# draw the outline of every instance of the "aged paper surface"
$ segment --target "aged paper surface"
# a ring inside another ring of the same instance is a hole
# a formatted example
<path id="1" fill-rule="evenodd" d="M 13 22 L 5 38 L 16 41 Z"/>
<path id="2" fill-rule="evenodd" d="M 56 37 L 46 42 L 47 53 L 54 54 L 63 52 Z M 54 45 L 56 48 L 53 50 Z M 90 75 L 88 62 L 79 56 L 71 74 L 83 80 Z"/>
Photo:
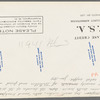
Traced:
<path id="1" fill-rule="evenodd" d="M 85 97 L 100 96 L 100 52 L 100 10 L 100 2 L 0 2 L 0 98 L 29 98 L 52 97 Z"/>

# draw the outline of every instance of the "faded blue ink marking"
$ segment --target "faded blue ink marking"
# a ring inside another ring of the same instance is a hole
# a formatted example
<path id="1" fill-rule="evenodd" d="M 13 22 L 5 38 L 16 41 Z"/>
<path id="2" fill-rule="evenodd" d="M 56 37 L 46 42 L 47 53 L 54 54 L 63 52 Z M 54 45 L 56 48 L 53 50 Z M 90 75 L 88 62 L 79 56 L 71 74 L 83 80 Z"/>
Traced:
<path id="1" fill-rule="evenodd" d="M 88 50 L 89 60 L 93 61 L 92 62 L 93 67 L 94 66 L 96 61 L 96 59 L 94 47 L 95 46 L 91 45 L 90 41 L 89 43 L 89 49 Z"/>
<path id="2" fill-rule="evenodd" d="M 94 61 L 96 61 L 95 54 L 94 56 Z"/>
<path id="3" fill-rule="evenodd" d="M 37 48 L 37 50 L 38 54 L 36 55 L 37 65 L 38 66 L 40 67 L 40 72 L 42 72 L 43 64 L 43 55 L 39 48 Z"/>
<path id="4" fill-rule="evenodd" d="M 38 52 L 39 55 L 39 48 L 37 48 Z"/>
<path id="5" fill-rule="evenodd" d="M 92 49 L 90 49 L 91 55 L 92 53 Z"/>
<path id="6" fill-rule="evenodd" d="M 37 65 L 39 65 L 38 58 L 37 54 L 36 56 L 37 61 Z"/>
<path id="7" fill-rule="evenodd" d="M 43 61 L 42 63 L 42 68 L 43 66 Z"/>
<path id="8" fill-rule="evenodd" d="M 3 67 L 3 63 L 2 52 L 0 50 L 0 72 L 2 68 Z"/>
<path id="9" fill-rule="evenodd" d="M 92 44 L 93 55 L 94 54 L 95 54 L 94 48 Z"/>
<path id="10" fill-rule="evenodd" d="M 89 41 L 89 46 L 91 50 L 91 43 Z"/>
<path id="11" fill-rule="evenodd" d="M 91 60 L 90 50 L 88 48 L 89 59 Z"/>

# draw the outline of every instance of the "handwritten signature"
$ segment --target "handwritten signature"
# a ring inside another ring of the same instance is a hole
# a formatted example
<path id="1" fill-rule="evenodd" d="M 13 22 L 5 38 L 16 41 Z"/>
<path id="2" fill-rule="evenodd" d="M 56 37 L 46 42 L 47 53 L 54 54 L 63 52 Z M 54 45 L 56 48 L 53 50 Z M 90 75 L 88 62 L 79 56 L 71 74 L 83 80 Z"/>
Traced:
<path id="1" fill-rule="evenodd" d="M 27 41 L 20 41 L 19 44 L 20 47 L 28 47 L 26 48 L 37 47 L 35 48 L 43 46 L 50 47 L 59 47 L 68 46 L 69 44 L 69 42 L 65 39 L 61 41 L 60 37 L 58 36 L 54 39 L 51 38 L 46 41 L 46 40 L 30 41 L 31 40 Z"/>
<path id="2" fill-rule="evenodd" d="M 59 43 L 61 44 L 58 43 L 59 39 L 59 36 L 58 36 L 54 39 L 50 39 L 48 43 L 47 44 L 48 47 L 54 47 L 67 46 L 68 45 L 68 41 L 66 40 L 62 41 L 65 43 Z"/>

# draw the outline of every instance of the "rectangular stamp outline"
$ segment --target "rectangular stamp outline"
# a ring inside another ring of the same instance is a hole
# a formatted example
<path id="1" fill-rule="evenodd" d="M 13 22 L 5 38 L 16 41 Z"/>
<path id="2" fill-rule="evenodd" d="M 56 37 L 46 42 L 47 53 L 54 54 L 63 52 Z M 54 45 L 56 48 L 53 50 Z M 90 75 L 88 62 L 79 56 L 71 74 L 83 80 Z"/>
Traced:
<path id="1" fill-rule="evenodd" d="M 1 35 L 14 34 L 43 34 L 44 32 L 44 27 L 43 23 L 44 25 L 43 20 L 44 22 L 43 16 L 0 16 L 0 18 L 9 17 L 7 18 L 16 17 L 42 17 L 42 32 L 38 33 L 39 32 L 35 33 L 0 33 L 0 35 Z"/>

